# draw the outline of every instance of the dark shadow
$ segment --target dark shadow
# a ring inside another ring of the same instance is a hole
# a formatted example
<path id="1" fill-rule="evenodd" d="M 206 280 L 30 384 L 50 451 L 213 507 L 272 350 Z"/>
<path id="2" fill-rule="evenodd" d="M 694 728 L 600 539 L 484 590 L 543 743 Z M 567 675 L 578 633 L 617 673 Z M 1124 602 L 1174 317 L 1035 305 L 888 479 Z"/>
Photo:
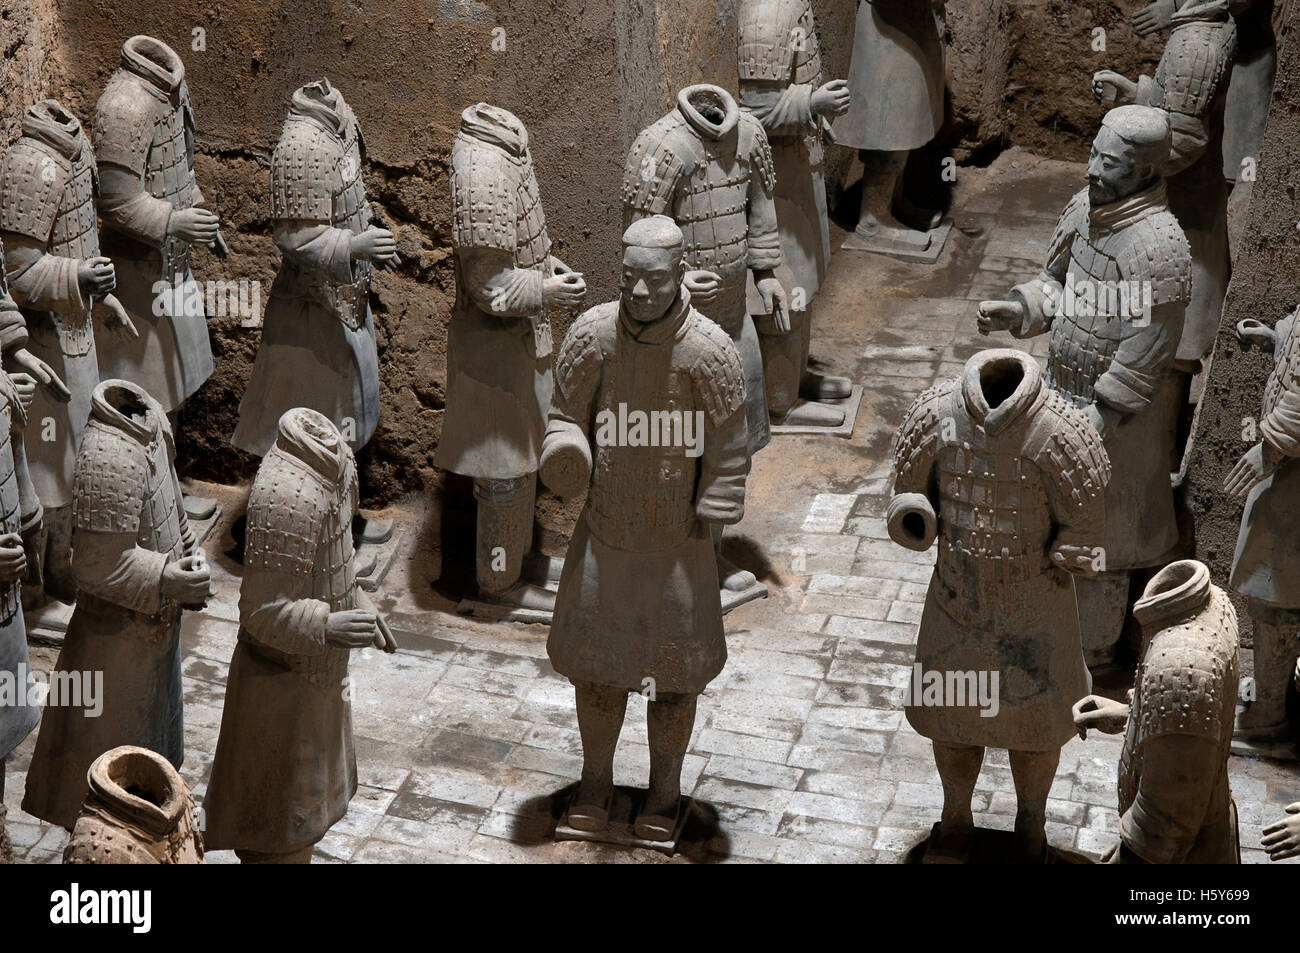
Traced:
<path id="1" fill-rule="evenodd" d="M 722 545 L 723 555 L 735 565 L 753 572 L 760 581 L 768 580 L 780 584 L 780 579 L 775 566 L 759 544 L 750 537 L 724 533 Z"/>
<path id="2" fill-rule="evenodd" d="M 1014 863 L 1012 856 L 1014 837 L 1011 832 L 976 827 L 972 854 L 967 863 L 971 865 L 1006 865 Z M 1046 864 L 1094 864 L 1092 860 L 1081 853 L 1049 845 Z M 901 863 L 907 864 L 921 864 L 937 824 L 933 830 L 908 851 Z"/>

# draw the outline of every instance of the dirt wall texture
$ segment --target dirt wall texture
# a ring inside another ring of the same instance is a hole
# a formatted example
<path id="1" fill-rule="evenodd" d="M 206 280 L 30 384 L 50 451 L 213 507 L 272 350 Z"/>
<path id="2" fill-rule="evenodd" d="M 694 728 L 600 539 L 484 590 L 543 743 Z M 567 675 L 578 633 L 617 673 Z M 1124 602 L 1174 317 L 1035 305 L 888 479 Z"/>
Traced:
<path id="1" fill-rule="evenodd" d="M 1300 5 L 1291 4 L 1279 35 L 1279 67 L 1258 167 L 1212 361 L 1193 436 L 1194 442 L 1186 484 L 1186 505 L 1195 528 L 1195 557 L 1208 564 L 1216 580 L 1228 579 L 1242 512 L 1242 500 L 1228 498 L 1223 491 L 1224 479 L 1240 457 L 1258 438 L 1257 427 L 1265 381 L 1272 367 L 1272 356 L 1255 349 L 1244 351 L 1234 332 L 1238 321 L 1253 317 L 1271 326 L 1300 302 L 1300 195 L 1297 191 L 1300 171 L 1300 45 L 1295 41 L 1300 24 Z M 1242 605 L 1237 606 L 1243 631 L 1250 626 Z"/>

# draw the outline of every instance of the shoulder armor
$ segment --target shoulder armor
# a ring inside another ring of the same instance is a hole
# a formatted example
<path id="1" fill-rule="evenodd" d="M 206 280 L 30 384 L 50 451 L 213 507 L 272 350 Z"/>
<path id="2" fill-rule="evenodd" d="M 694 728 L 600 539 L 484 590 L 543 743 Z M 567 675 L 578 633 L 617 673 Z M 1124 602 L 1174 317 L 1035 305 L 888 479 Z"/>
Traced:
<path id="1" fill-rule="evenodd" d="M 1045 401 L 1027 435 L 1025 447 L 1026 454 L 1057 486 L 1062 496 L 1077 508 L 1082 508 L 1102 496 L 1111 476 L 1111 465 L 1099 435 L 1086 416 L 1058 392 L 1045 387 Z"/>
<path id="2" fill-rule="evenodd" d="M 700 144 L 686 128 L 685 118 L 675 109 L 641 132 L 633 144 L 626 160 L 622 189 L 622 198 L 626 221 L 629 212 L 674 215 L 675 197 L 680 181 L 693 174 L 700 157 Z"/>
<path id="3" fill-rule="evenodd" d="M 691 372 L 692 382 L 714 426 L 721 425 L 745 404 L 745 376 L 738 350 L 728 334 L 706 316 L 692 309 L 689 328 L 684 344 L 692 351 Z"/>
<path id="4" fill-rule="evenodd" d="M 911 489 L 925 484 L 932 464 L 943 444 L 942 421 L 946 418 L 955 419 L 954 404 L 960 385 L 960 378 L 955 378 L 937 383 L 918 396 L 907 412 L 893 442 L 892 454 L 896 475 L 896 486 L 901 489 Z"/>
<path id="5" fill-rule="evenodd" d="M 1173 213 L 1167 210 L 1149 216 L 1125 231 L 1125 239 L 1115 255 L 1123 280 L 1149 284 L 1152 290 L 1152 302 L 1157 305 L 1180 301 L 1189 301 L 1191 296 L 1191 254 L 1189 244 L 1182 229 Z"/>
<path id="6" fill-rule="evenodd" d="M 126 434 L 92 417 L 86 425 L 74 466 L 73 489 L 73 521 L 76 528 L 98 532 L 134 534 L 138 532 L 148 466 L 145 448 Z"/>
<path id="7" fill-rule="evenodd" d="M 616 326 L 619 302 L 608 302 L 589 309 L 577 318 L 566 333 L 556 360 L 554 371 L 555 386 L 560 396 L 567 401 L 588 389 L 600 371 L 605 342 L 613 335 Z"/>
<path id="8" fill-rule="evenodd" d="M 806 0 L 742 0 L 738 14 L 738 58 L 740 79 L 778 82 L 788 80 L 792 74 L 796 51 L 815 39 L 811 35 L 811 11 Z"/>
<path id="9" fill-rule="evenodd" d="M 1060 256 L 1068 254 L 1075 235 L 1080 232 L 1087 233 L 1087 222 L 1089 210 L 1088 190 L 1085 188 L 1073 196 L 1061 213 L 1049 247 L 1048 262 L 1056 261 Z"/>
<path id="10" fill-rule="evenodd" d="M 0 162 L 0 231 L 7 231 L 32 238 L 42 243 L 49 242 L 64 189 L 73 172 L 72 162 L 55 151 L 46 149 L 26 138 L 19 138 L 5 153 Z"/>
<path id="11" fill-rule="evenodd" d="M 741 110 L 739 122 L 739 144 L 742 156 L 748 161 L 754 174 L 758 175 L 765 191 L 769 194 L 773 193 L 776 183 L 775 165 L 769 140 L 760 120 L 748 112 Z"/>
<path id="12" fill-rule="evenodd" d="M 341 503 L 332 488 L 306 465 L 277 447 L 272 447 L 260 465 L 251 491 L 247 508 L 247 535 L 245 565 L 249 570 L 309 576 L 314 572 L 318 548 L 328 514 Z"/>
<path id="13" fill-rule="evenodd" d="M 281 137 L 272 154 L 270 173 L 272 215 L 277 219 L 294 219 L 329 223 L 332 219 L 333 180 L 337 174 L 337 166 L 342 157 L 339 147 L 324 132 L 308 121 L 292 118 L 285 122 Z"/>
<path id="14" fill-rule="evenodd" d="M 1139 734 L 1144 740 L 1168 734 L 1195 734 L 1221 741 L 1225 726 L 1225 705 L 1230 712 L 1236 704 L 1238 670 L 1236 644 L 1237 622 L 1234 608 L 1224 592 L 1214 585 L 1208 604 L 1195 617 L 1163 629 L 1152 638 L 1141 667 L 1137 689 L 1141 699 Z"/>
<path id="15" fill-rule="evenodd" d="M 1170 35 L 1154 77 L 1161 91 L 1157 105 L 1172 113 L 1201 117 L 1207 113 L 1226 82 L 1236 53 L 1236 26 L 1230 18 L 1222 23 L 1192 23 L 1175 29 Z"/>
<path id="16" fill-rule="evenodd" d="M 450 178 L 452 213 L 452 241 L 454 247 L 493 249 L 514 253 L 517 249 L 519 220 L 518 191 L 519 169 L 503 150 L 461 134 L 453 145 Z"/>
<path id="17" fill-rule="evenodd" d="M 139 175 L 144 173 L 155 130 L 155 124 L 162 110 L 170 108 L 146 83 L 120 68 L 109 80 L 96 105 L 93 123 L 93 138 L 97 162 L 117 165 Z"/>

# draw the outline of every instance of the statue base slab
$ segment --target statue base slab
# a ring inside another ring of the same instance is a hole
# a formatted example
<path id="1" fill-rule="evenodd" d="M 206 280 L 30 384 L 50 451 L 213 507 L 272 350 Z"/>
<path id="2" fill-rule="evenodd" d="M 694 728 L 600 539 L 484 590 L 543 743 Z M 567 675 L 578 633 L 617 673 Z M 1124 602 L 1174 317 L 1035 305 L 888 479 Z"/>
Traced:
<path id="1" fill-rule="evenodd" d="M 802 423 L 798 422 L 799 407 L 807 403 L 814 403 L 801 400 L 790 412 L 782 422 L 772 421 L 770 427 L 772 434 L 812 434 L 851 437 L 854 429 L 864 390 L 862 385 L 854 384 L 849 396 L 841 399 L 816 401 L 817 406 L 839 409 L 844 415 L 843 423 L 833 427 Z"/>
<path id="2" fill-rule="evenodd" d="M 881 238 L 870 238 L 855 231 L 849 234 L 842 246 L 843 250 L 864 252 L 888 256 L 901 261 L 932 264 L 940 257 L 953 226 L 951 221 L 946 221 L 928 232 L 928 242 L 922 247 Z"/>

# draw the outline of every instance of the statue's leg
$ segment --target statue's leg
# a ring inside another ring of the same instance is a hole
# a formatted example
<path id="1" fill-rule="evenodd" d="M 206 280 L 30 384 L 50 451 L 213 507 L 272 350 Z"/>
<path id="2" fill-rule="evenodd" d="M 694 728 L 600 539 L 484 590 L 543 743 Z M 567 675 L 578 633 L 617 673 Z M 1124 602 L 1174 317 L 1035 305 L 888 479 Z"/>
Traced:
<path id="1" fill-rule="evenodd" d="M 681 772 L 695 721 L 698 695 L 683 693 L 661 693 L 647 705 L 648 738 L 650 751 L 650 774 L 648 795 L 636 823 L 636 834 L 647 839 L 661 841 L 670 839 L 676 826 L 681 794 Z"/>
<path id="2" fill-rule="evenodd" d="M 1047 799 L 1060 759 L 1059 749 L 1042 752 L 1009 751 L 1010 763 L 1017 796 L 1017 813 L 1015 823 L 1015 852 L 1019 862 L 1034 863 L 1045 862 L 1047 846 L 1045 828 Z"/>
<path id="3" fill-rule="evenodd" d="M 574 680 L 577 717 L 583 748 L 583 768 L 580 784 L 569 811 L 569 823 L 578 830 L 597 831 L 606 827 L 613 790 L 613 773 L 614 755 L 626 712 L 628 691 L 624 688 Z"/>
<path id="4" fill-rule="evenodd" d="M 931 840 L 925 859 L 927 863 L 964 862 L 968 859 L 973 845 L 974 827 L 971 802 L 985 752 L 984 747 L 950 744 L 936 741 L 932 743 L 934 757 L 944 792 L 944 803 L 938 832 Z"/>
<path id="5" fill-rule="evenodd" d="M 49 600 L 46 594 L 46 558 L 49 548 L 49 533 L 43 512 L 41 518 L 30 525 L 23 533 L 24 548 L 27 559 L 27 568 L 21 589 L 21 601 L 24 611 L 28 612 L 41 607 Z"/>
<path id="6" fill-rule="evenodd" d="M 768 410 L 773 422 L 797 426 L 836 427 L 843 423 L 845 413 L 837 408 L 818 405 L 816 401 L 823 398 L 820 385 L 814 387 L 815 395 L 804 393 L 810 329 L 810 313 L 806 310 L 791 312 L 791 331 L 785 335 L 768 332 L 770 321 L 758 321 L 760 349 L 762 354 Z M 845 379 L 812 375 L 820 381 L 826 381 L 828 390 L 833 390 L 831 383 Z M 800 396 L 804 396 L 808 402 L 798 403 Z"/>
<path id="7" fill-rule="evenodd" d="M 827 375 L 811 371 L 808 366 L 810 354 L 811 332 L 811 307 L 804 317 L 798 329 L 800 338 L 800 355 L 799 366 L 801 370 L 799 385 L 800 396 L 812 401 L 837 400 L 849 397 L 852 391 L 852 383 L 848 378 L 834 375 Z"/>
<path id="8" fill-rule="evenodd" d="M 46 529 L 43 562 L 44 585 L 46 593 L 65 603 L 75 603 L 77 594 L 77 587 L 71 564 L 72 544 L 72 504 L 60 507 L 47 507 L 43 518 Z"/>
<path id="9" fill-rule="evenodd" d="M 476 578 L 481 596 L 489 601 L 548 611 L 554 608 L 554 595 L 545 589 L 520 582 L 523 558 L 532 542 L 536 484 L 536 473 L 517 478 L 502 480 L 475 479 L 474 494 L 478 503 L 476 557 Z"/>
<path id="10" fill-rule="evenodd" d="M 1079 623 L 1085 660 L 1090 669 L 1114 663 L 1127 616 L 1130 587 L 1130 573 L 1126 570 L 1111 572 L 1103 572 L 1092 578 L 1076 577 L 1075 582 Z"/>
<path id="11" fill-rule="evenodd" d="M 1248 700 L 1248 708 L 1237 717 L 1237 729 L 1241 735 L 1259 737 L 1284 737 L 1290 734 L 1286 708 L 1287 693 L 1294 675 L 1298 648 L 1300 644 L 1300 610 L 1273 608 L 1253 599 L 1248 604 L 1254 630 L 1254 697 Z"/>
<path id="12" fill-rule="evenodd" d="M 856 232 L 864 238 L 923 248 L 929 247 L 930 239 L 929 233 L 910 228 L 897 220 L 893 212 L 894 202 L 899 190 L 908 155 L 905 151 L 865 151 L 860 152 L 864 167 L 862 183 L 862 204 Z"/>
<path id="13" fill-rule="evenodd" d="M 202 521 L 212 518 L 219 506 L 218 501 L 211 497 L 202 497 L 183 492 L 183 507 L 188 518 L 193 521 Z M 180 428 L 180 414 L 183 404 L 166 413 L 174 437 L 179 438 Z"/>

